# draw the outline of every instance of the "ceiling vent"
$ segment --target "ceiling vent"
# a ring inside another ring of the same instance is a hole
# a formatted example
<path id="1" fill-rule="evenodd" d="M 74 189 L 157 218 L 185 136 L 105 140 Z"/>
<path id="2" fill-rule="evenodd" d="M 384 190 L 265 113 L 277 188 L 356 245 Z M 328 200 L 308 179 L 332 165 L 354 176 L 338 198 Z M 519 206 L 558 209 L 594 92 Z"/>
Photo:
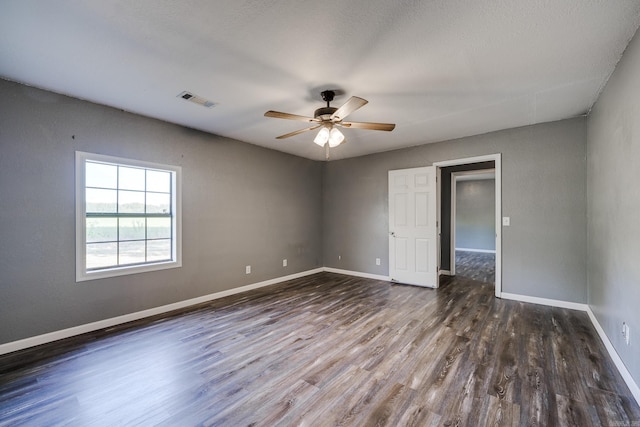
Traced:
<path id="1" fill-rule="evenodd" d="M 208 108 L 212 108 L 218 104 L 213 102 L 187 91 L 184 91 L 176 96 L 183 99 L 197 104 Z"/>

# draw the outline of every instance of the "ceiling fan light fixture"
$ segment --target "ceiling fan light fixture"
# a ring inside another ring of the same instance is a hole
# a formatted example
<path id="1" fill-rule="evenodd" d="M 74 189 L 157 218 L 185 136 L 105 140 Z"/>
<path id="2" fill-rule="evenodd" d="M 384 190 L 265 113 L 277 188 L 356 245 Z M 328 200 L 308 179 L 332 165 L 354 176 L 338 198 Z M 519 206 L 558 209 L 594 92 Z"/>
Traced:
<path id="1" fill-rule="evenodd" d="M 320 146 L 324 147 L 330 137 L 330 132 L 328 128 L 327 127 L 323 127 L 319 132 L 315 138 L 313 142 Z"/>
<path id="2" fill-rule="evenodd" d="M 350 98 L 339 108 L 331 107 L 330 103 L 334 98 L 336 92 L 329 90 L 321 92 L 322 99 L 327 103 L 326 107 L 322 107 L 315 110 L 313 117 L 304 116 L 296 114 L 287 113 L 271 110 L 265 112 L 264 116 L 267 117 L 300 121 L 308 122 L 314 124 L 312 126 L 282 135 L 276 137 L 276 139 L 283 139 L 298 135 L 305 132 L 320 129 L 312 142 L 324 148 L 328 159 L 329 149 L 336 147 L 345 141 L 345 137 L 342 133 L 336 126 L 370 130 L 387 131 L 391 131 L 395 128 L 395 124 L 371 122 L 348 122 L 342 121 L 350 114 L 367 104 L 369 102 L 362 98 L 354 96 Z"/>
<path id="3" fill-rule="evenodd" d="M 330 147 L 333 148 L 337 146 L 343 142 L 345 138 L 344 136 L 337 128 L 333 127 L 330 132 L 329 138 L 328 141 Z"/>

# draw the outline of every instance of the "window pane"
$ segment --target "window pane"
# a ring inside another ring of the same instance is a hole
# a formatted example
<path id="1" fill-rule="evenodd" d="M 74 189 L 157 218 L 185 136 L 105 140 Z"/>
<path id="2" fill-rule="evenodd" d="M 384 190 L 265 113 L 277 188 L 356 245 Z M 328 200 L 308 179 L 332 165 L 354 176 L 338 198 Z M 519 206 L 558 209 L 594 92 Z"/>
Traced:
<path id="1" fill-rule="evenodd" d="M 145 218 L 119 218 L 119 241 L 128 240 L 141 240 L 145 239 Z"/>
<path id="2" fill-rule="evenodd" d="M 117 218 L 86 218 L 86 239 L 87 243 L 94 242 L 98 242 L 117 241 Z"/>
<path id="3" fill-rule="evenodd" d="M 91 269 L 102 268 L 117 266 L 117 243 L 91 243 L 86 245 L 86 268 L 87 270 Z"/>
<path id="4" fill-rule="evenodd" d="M 145 207 L 145 192 L 129 191 L 118 191 L 118 213 L 144 213 Z"/>
<path id="5" fill-rule="evenodd" d="M 170 194 L 156 193 L 146 193 L 147 213 L 164 213 L 168 214 L 171 213 L 171 207 L 170 205 L 171 201 Z"/>
<path id="6" fill-rule="evenodd" d="M 171 238 L 171 218 L 147 218 L 147 239 L 166 238 Z"/>
<path id="7" fill-rule="evenodd" d="M 163 172 L 151 170 L 146 170 L 147 175 L 146 190 L 148 191 L 170 193 L 171 189 L 171 173 L 167 172 Z"/>
<path id="8" fill-rule="evenodd" d="M 85 194 L 86 212 L 91 213 L 116 213 L 117 201 L 117 191 L 113 190 L 93 189 L 87 188 Z"/>
<path id="9" fill-rule="evenodd" d="M 119 189 L 136 190 L 145 191 L 145 169 L 119 166 Z"/>
<path id="10" fill-rule="evenodd" d="M 85 173 L 86 187 L 117 188 L 117 166 L 99 163 L 86 162 Z"/>
<path id="11" fill-rule="evenodd" d="M 81 281 L 177 267 L 181 265 L 180 218 L 178 204 L 182 168 L 77 151 L 76 156 L 76 207 L 79 212 L 85 211 L 85 215 L 76 217 L 76 226 L 85 230 L 75 237 L 78 248 L 76 261 L 77 269 L 76 280 Z"/>
<path id="12" fill-rule="evenodd" d="M 119 265 L 141 263 L 145 262 L 145 241 L 138 242 L 137 240 L 133 242 L 119 242 Z"/>
<path id="13" fill-rule="evenodd" d="M 154 240 L 147 242 L 147 262 L 156 261 L 171 260 L 171 240 Z"/>

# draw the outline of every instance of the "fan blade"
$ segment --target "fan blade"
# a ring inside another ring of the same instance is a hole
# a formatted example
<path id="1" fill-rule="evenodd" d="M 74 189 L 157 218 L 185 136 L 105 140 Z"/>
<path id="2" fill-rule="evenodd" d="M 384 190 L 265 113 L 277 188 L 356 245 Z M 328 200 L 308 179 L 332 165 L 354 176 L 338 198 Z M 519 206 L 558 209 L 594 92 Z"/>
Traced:
<path id="1" fill-rule="evenodd" d="M 283 139 L 291 137 L 299 134 L 302 133 L 316 129 L 322 126 L 322 124 L 318 124 L 320 125 L 311 126 L 311 127 L 299 130 L 289 133 L 276 137 L 276 139 Z"/>
<path id="2" fill-rule="evenodd" d="M 333 113 L 330 118 L 333 121 L 338 121 L 342 120 L 347 116 L 368 103 L 365 99 L 354 96 L 353 95 L 350 99 Z"/>
<path id="3" fill-rule="evenodd" d="M 395 124 L 381 123 L 357 122 L 342 122 L 338 124 L 344 127 L 350 128 L 361 129 L 374 130 L 387 131 L 391 131 L 395 128 Z"/>
<path id="4" fill-rule="evenodd" d="M 303 116 L 287 113 L 270 110 L 263 115 L 266 117 L 285 119 L 301 121 L 310 122 L 316 122 L 320 120 L 314 118 Z"/>

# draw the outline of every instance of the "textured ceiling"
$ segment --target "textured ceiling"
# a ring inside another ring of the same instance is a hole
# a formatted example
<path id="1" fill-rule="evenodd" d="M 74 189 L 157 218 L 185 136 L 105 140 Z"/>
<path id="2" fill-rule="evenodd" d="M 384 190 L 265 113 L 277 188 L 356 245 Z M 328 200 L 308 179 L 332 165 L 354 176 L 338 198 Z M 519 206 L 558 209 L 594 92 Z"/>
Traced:
<path id="1" fill-rule="evenodd" d="M 339 89 L 342 93 L 332 105 L 338 106 L 354 94 L 369 100 L 369 104 L 351 115 L 349 120 L 397 123 L 392 133 L 350 129 L 343 130 L 348 142 L 331 151 L 333 160 L 581 115 L 589 110 L 640 23 L 640 0 L 464 0 L 412 1 L 367 0 L 279 1 L 60 0 L 56 1 L 0 0 L 0 77 L 312 159 L 324 160 L 324 150 L 312 143 L 315 131 L 279 141 L 275 136 L 305 127 L 306 123 L 262 117 L 270 109 L 310 116 L 322 103 L 319 92 L 324 89 Z M 185 89 L 219 104 L 210 110 L 176 97 Z"/>

